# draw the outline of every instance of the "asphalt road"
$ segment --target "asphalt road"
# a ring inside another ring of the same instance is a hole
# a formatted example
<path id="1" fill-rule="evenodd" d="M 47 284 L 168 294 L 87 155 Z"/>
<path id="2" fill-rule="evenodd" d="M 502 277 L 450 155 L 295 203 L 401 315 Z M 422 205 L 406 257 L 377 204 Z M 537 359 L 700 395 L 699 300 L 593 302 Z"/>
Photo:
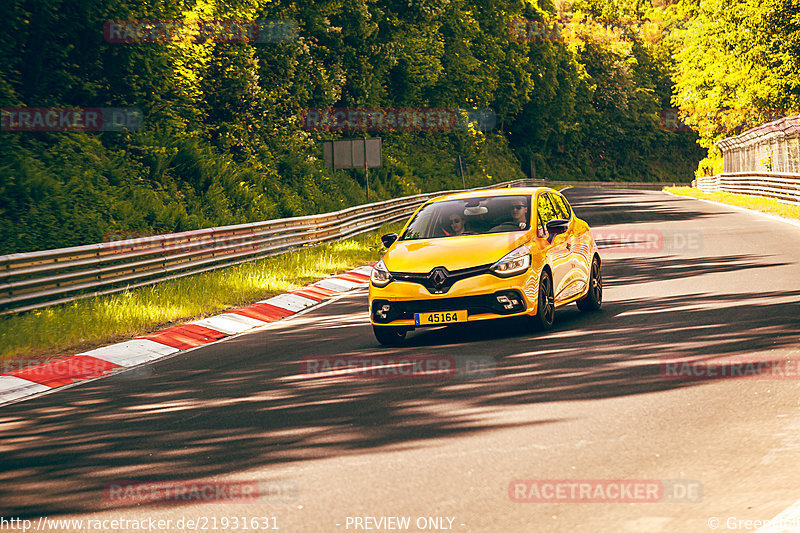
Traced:
<path id="1" fill-rule="evenodd" d="M 365 289 L 257 331 L 127 372 L 4 407 L 0 413 L 0 518 L 28 518 L 36 528 L 40 518 L 85 520 L 63 528 L 46 521 L 47 531 L 114 531 L 110 520 L 172 520 L 168 527 L 116 528 L 121 531 L 237 531 L 232 520 L 250 520 L 247 531 L 318 532 L 360 531 L 567 532 L 638 532 L 711 531 L 716 516 L 720 531 L 756 531 L 756 525 L 729 520 L 770 520 L 800 498 L 800 377 L 771 375 L 756 379 L 665 376 L 666 362 L 687 361 L 703 365 L 722 357 L 762 361 L 800 360 L 800 228 L 749 213 L 656 192 L 571 189 L 566 192 L 577 214 L 593 225 L 604 261 L 605 299 L 601 312 L 584 315 L 573 305 L 558 310 L 553 331 L 536 334 L 523 323 L 493 323 L 451 331 L 440 329 L 413 333 L 402 348 L 379 348 L 368 324 Z M 475 357 L 492 363 L 481 374 L 447 379 L 367 379 L 362 377 L 309 375 L 302 359 L 319 356 L 377 356 L 383 359 L 410 355 Z M 112 488 L 141 482 L 194 483 L 259 490 L 255 501 L 235 501 L 223 491 L 219 501 L 132 502 L 113 495 Z M 657 497 L 634 502 L 568 501 L 569 485 L 581 482 L 593 489 L 620 487 L 636 500 L 635 486 L 658 487 Z M 199 519 L 198 527 L 177 527 L 179 520 Z M 544 501 L 514 501 L 532 497 L 537 487 Z M 547 480 L 564 480 L 560 495 Z M 407 529 L 387 517 L 408 517 Z"/>

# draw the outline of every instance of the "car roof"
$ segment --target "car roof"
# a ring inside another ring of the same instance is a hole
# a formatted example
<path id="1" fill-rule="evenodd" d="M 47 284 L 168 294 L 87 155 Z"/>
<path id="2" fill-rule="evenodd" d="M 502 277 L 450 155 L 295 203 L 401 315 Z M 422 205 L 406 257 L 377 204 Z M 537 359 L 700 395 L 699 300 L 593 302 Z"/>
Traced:
<path id="1" fill-rule="evenodd" d="M 511 187 L 509 188 L 502 188 L 482 189 L 462 192 L 450 194 L 434 198 L 428 202 L 431 203 L 446 200 L 463 199 L 492 196 L 502 196 L 518 194 L 525 195 L 533 195 L 540 190 L 544 190 L 554 192 L 558 192 L 551 188 L 547 187 Z"/>

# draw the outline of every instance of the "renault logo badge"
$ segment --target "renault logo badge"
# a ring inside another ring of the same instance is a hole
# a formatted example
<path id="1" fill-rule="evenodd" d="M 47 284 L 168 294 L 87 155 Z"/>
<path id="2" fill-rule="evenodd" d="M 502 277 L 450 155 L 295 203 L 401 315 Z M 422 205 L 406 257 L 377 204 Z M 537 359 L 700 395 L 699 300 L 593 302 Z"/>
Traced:
<path id="1" fill-rule="evenodd" d="M 445 282 L 447 278 L 446 270 L 442 267 L 438 267 L 433 270 L 429 276 L 429 278 L 437 287 L 441 287 Z"/>

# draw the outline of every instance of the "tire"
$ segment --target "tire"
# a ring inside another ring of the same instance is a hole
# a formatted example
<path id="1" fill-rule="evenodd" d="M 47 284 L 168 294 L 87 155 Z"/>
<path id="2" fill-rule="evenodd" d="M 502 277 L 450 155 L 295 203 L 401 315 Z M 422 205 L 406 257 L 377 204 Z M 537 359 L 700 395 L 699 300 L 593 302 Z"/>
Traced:
<path id="1" fill-rule="evenodd" d="M 597 257 L 594 257 L 591 268 L 589 282 L 589 289 L 586 295 L 577 301 L 578 308 L 582 311 L 587 312 L 595 311 L 599 310 L 602 304 L 602 275 L 600 262 Z"/>
<path id="2" fill-rule="evenodd" d="M 405 339 L 407 331 L 405 328 L 392 326 L 379 326 L 373 325 L 373 331 L 376 338 L 380 344 L 387 346 L 393 346 L 401 344 Z"/>
<path id="3" fill-rule="evenodd" d="M 539 330 L 549 330 L 553 325 L 555 317 L 554 289 L 551 274 L 545 269 L 541 276 L 539 284 L 539 292 L 537 304 L 537 313 L 532 317 L 532 321 L 535 328 Z"/>

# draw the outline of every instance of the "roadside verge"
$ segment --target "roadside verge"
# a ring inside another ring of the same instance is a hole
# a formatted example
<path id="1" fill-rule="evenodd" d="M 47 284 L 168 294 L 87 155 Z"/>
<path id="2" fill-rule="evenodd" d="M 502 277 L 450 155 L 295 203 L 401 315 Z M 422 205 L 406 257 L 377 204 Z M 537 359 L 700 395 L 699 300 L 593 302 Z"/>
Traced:
<path id="1" fill-rule="evenodd" d="M 678 197 L 694 199 L 709 203 L 757 213 L 763 216 L 798 226 L 800 226 L 800 206 L 787 202 L 777 200 L 772 198 L 735 194 L 723 192 L 711 193 L 706 193 L 690 187 L 665 187 L 662 192 Z"/>
<path id="2" fill-rule="evenodd" d="M 337 295 L 367 285 L 371 269 L 371 263 L 244 307 L 229 310 L 224 313 L 188 323 L 170 327 L 164 330 L 123 342 L 105 346 L 53 361 L 37 365 L 27 366 L 20 362 L 20 369 L 0 374 L 0 406 L 90 379 L 94 379 L 152 362 L 164 357 L 222 340 L 233 335 L 237 335 L 293 315 Z"/>

